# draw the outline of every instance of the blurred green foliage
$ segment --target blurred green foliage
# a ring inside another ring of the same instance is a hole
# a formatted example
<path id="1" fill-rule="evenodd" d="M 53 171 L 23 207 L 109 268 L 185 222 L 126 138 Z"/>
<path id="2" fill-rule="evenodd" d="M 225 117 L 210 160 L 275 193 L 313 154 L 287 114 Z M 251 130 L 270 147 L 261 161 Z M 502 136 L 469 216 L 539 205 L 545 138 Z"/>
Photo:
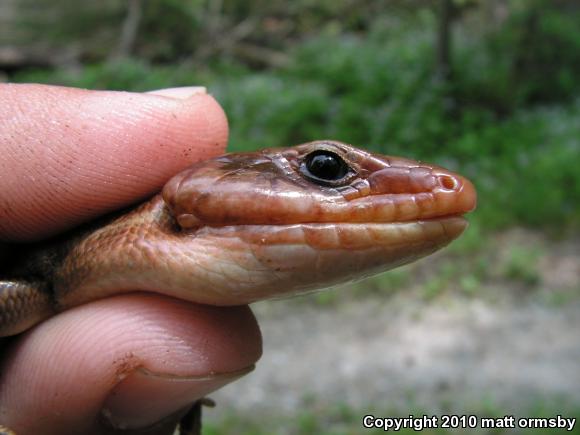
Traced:
<path id="1" fill-rule="evenodd" d="M 504 264 L 503 271 L 506 278 L 514 280 L 518 280 L 529 286 L 534 286 L 539 284 L 540 280 L 540 275 L 538 271 L 538 265 L 540 256 L 540 252 L 534 250 L 526 249 L 522 247 L 514 246 L 509 254 L 508 261 Z"/>
<path id="2" fill-rule="evenodd" d="M 25 71 L 12 77 L 17 81 L 57 83 L 82 87 L 141 91 L 165 87 L 196 84 L 205 84 L 223 105 L 231 122 L 231 150 L 239 151 L 279 145 L 284 146 L 321 138 L 334 138 L 387 154 L 402 155 L 437 163 L 463 173 L 475 182 L 480 196 L 475 221 L 484 229 L 521 225 L 563 230 L 580 224 L 580 121 L 580 9 L 565 2 L 534 1 L 526 3 L 511 1 L 511 13 L 502 25 L 475 28 L 468 19 L 456 22 L 452 80 L 443 82 L 434 75 L 434 40 L 436 17 L 431 9 L 421 9 L 419 13 L 399 19 L 379 14 L 373 21 L 366 13 L 338 28 L 327 3 L 320 3 L 318 15 L 310 13 L 305 16 L 325 18 L 326 27 L 286 48 L 289 61 L 284 66 L 257 71 L 229 56 L 210 57 L 202 66 L 190 59 L 168 65 L 151 62 L 157 58 L 169 59 L 194 46 L 182 47 L 171 43 L 171 50 L 149 60 L 130 60 L 92 64 L 79 70 Z M 168 15 L 164 23 L 189 19 L 189 30 L 194 33 L 200 17 L 195 8 L 201 2 L 164 2 L 149 2 L 147 8 L 164 7 L 155 13 Z M 147 9 L 145 40 L 152 35 L 182 34 L 176 22 L 164 30 L 148 22 L 155 14 Z M 233 20 L 251 12 L 236 2 L 225 3 Z M 316 7 L 305 1 L 289 10 L 294 14 Z M 296 25 L 303 29 L 313 27 L 301 18 Z M 256 14 L 274 13 L 267 9 L 254 8 Z M 172 36 L 158 38 L 167 43 Z"/>

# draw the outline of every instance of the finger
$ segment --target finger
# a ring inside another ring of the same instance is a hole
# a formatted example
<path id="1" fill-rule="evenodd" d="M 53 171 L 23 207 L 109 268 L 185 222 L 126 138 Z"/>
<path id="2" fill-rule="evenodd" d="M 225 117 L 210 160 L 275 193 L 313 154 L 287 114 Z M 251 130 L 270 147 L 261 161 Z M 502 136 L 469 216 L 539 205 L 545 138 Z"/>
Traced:
<path id="1" fill-rule="evenodd" d="M 248 372 L 261 355 L 261 338 L 257 324 L 248 307 L 212 307 L 189 304 L 158 296 L 143 294 L 132 294 L 95 302 L 66 312 L 42 324 L 23 337 L 8 354 L 1 372 L 0 421 L 20 434 L 87 434 L 112 433 L 112 428 L 137 430 L 158 427 L 171 428 L 180 410 L 185 409 L 195 400 Z"/>
<path id="2" fill-rule="evenodd" d="M 224 152 L 228 131 L 226 118 L 218 103 L 201 89 L 177 90 L 173 89 L 144 94 L 123 92 L 93 91 L 52 86 L 1 84 L 0 89 L 0 199 L 0 239 L 15 240 L 29 240 L 44 237 L 71 227 L 111 210 L 116 209 L 158 192 L 167 179 L 191 163 Z"/>

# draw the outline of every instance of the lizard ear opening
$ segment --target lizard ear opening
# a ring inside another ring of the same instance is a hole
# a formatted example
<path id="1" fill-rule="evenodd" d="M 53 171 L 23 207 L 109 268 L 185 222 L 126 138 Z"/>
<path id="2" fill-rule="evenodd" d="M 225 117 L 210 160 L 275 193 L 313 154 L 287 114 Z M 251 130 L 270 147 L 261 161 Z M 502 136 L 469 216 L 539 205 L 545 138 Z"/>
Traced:
<path id="1" fill-rule="evenodd" d="M 179 226 L 183 229 L 188 229 L 198 227 L 202 222 L 196 217 L 191 208 L 192 204 L 192 198 L 197 197 L 197 192 L 185 183 L 191 174 L 195 172 L 195 165 L 193 167 L 178 174 L 167 182 L 162 191 L 162 196 L 171 216 L 176 220 Z"/>

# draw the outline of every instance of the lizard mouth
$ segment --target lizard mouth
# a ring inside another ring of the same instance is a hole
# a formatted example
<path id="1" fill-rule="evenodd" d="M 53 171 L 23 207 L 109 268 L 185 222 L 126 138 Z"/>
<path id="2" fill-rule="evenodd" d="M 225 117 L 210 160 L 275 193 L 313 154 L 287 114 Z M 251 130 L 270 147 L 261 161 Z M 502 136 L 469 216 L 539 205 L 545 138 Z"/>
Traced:
<path id="1" fill-rule="evenodd" d="M 353 223 L 345 222 L 323 222 L 283 224 L 263 224 L 255 225 L 249 224 L 206 226 L 196 230 L 196 236 L 208 235 L 221 238 L 237 238 L 251 246 L 302 245 L 318 250 L 344 249 L 349 250 L 362 250 L 385 246 L 393 247 L 406 245 L 415 247 L 431 245 L 444 246 L 461 235 L 468 226 L 468 221 L 462 216 L 446 216 L 419 220 L 395 222 L 357 222 Z"/>
<path id="2" fill-rule="evenodd" d="M 219 246 L 221 252 L 227 252 L 227 260 L 220 260 L 225 264 L 235 264 L 235 271 L 240 271 L 247 280 L 234 286 L 228 296 L 227 304 L 246 303 L 267 298 L 278 298 L 328 287 L 340 283 L 357 280 L 409 263 L 426 256 L 444 247 L 460 235 L 467 228 L 467 222 L 462 216 L 449 216 L 414 221 L 382 223 L 311 223 L 250 225 L 246 224 L 200 228 L 193 236 L 210 253 Z"/>

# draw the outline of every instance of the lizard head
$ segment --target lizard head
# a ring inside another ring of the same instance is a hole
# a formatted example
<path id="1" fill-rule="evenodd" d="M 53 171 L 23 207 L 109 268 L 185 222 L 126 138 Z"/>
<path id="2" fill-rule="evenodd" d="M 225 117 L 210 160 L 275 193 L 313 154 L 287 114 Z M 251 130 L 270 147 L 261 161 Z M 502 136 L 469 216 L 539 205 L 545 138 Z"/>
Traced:
<path id="1" fill-rule="evenodd" d="M 163 198 L 183 234 L 205 238 L 229 249 L 229 261 L 235 262 L 247 271 L 247 288 L 231 289 L 240 293 L 240 302 L 263 298 L 264 292 L 287 293 L 323 287 L 350 279 L 360 278 L 407 263 L 429 254 L 446 245 L 461 234 L 468 224 L 462 215 L 476 208 L 476 194 L 473 185 L 465 178 L 440 167 L 403 158 L 378 155 L 337 141 L 318 141 L 288 148 L 273 148 L 251 153 L 230 154 L 193 165 L 169 181 L 163 191 Z M 288 290 L 273 292 L 272 287 L 284 285 Z"/>

